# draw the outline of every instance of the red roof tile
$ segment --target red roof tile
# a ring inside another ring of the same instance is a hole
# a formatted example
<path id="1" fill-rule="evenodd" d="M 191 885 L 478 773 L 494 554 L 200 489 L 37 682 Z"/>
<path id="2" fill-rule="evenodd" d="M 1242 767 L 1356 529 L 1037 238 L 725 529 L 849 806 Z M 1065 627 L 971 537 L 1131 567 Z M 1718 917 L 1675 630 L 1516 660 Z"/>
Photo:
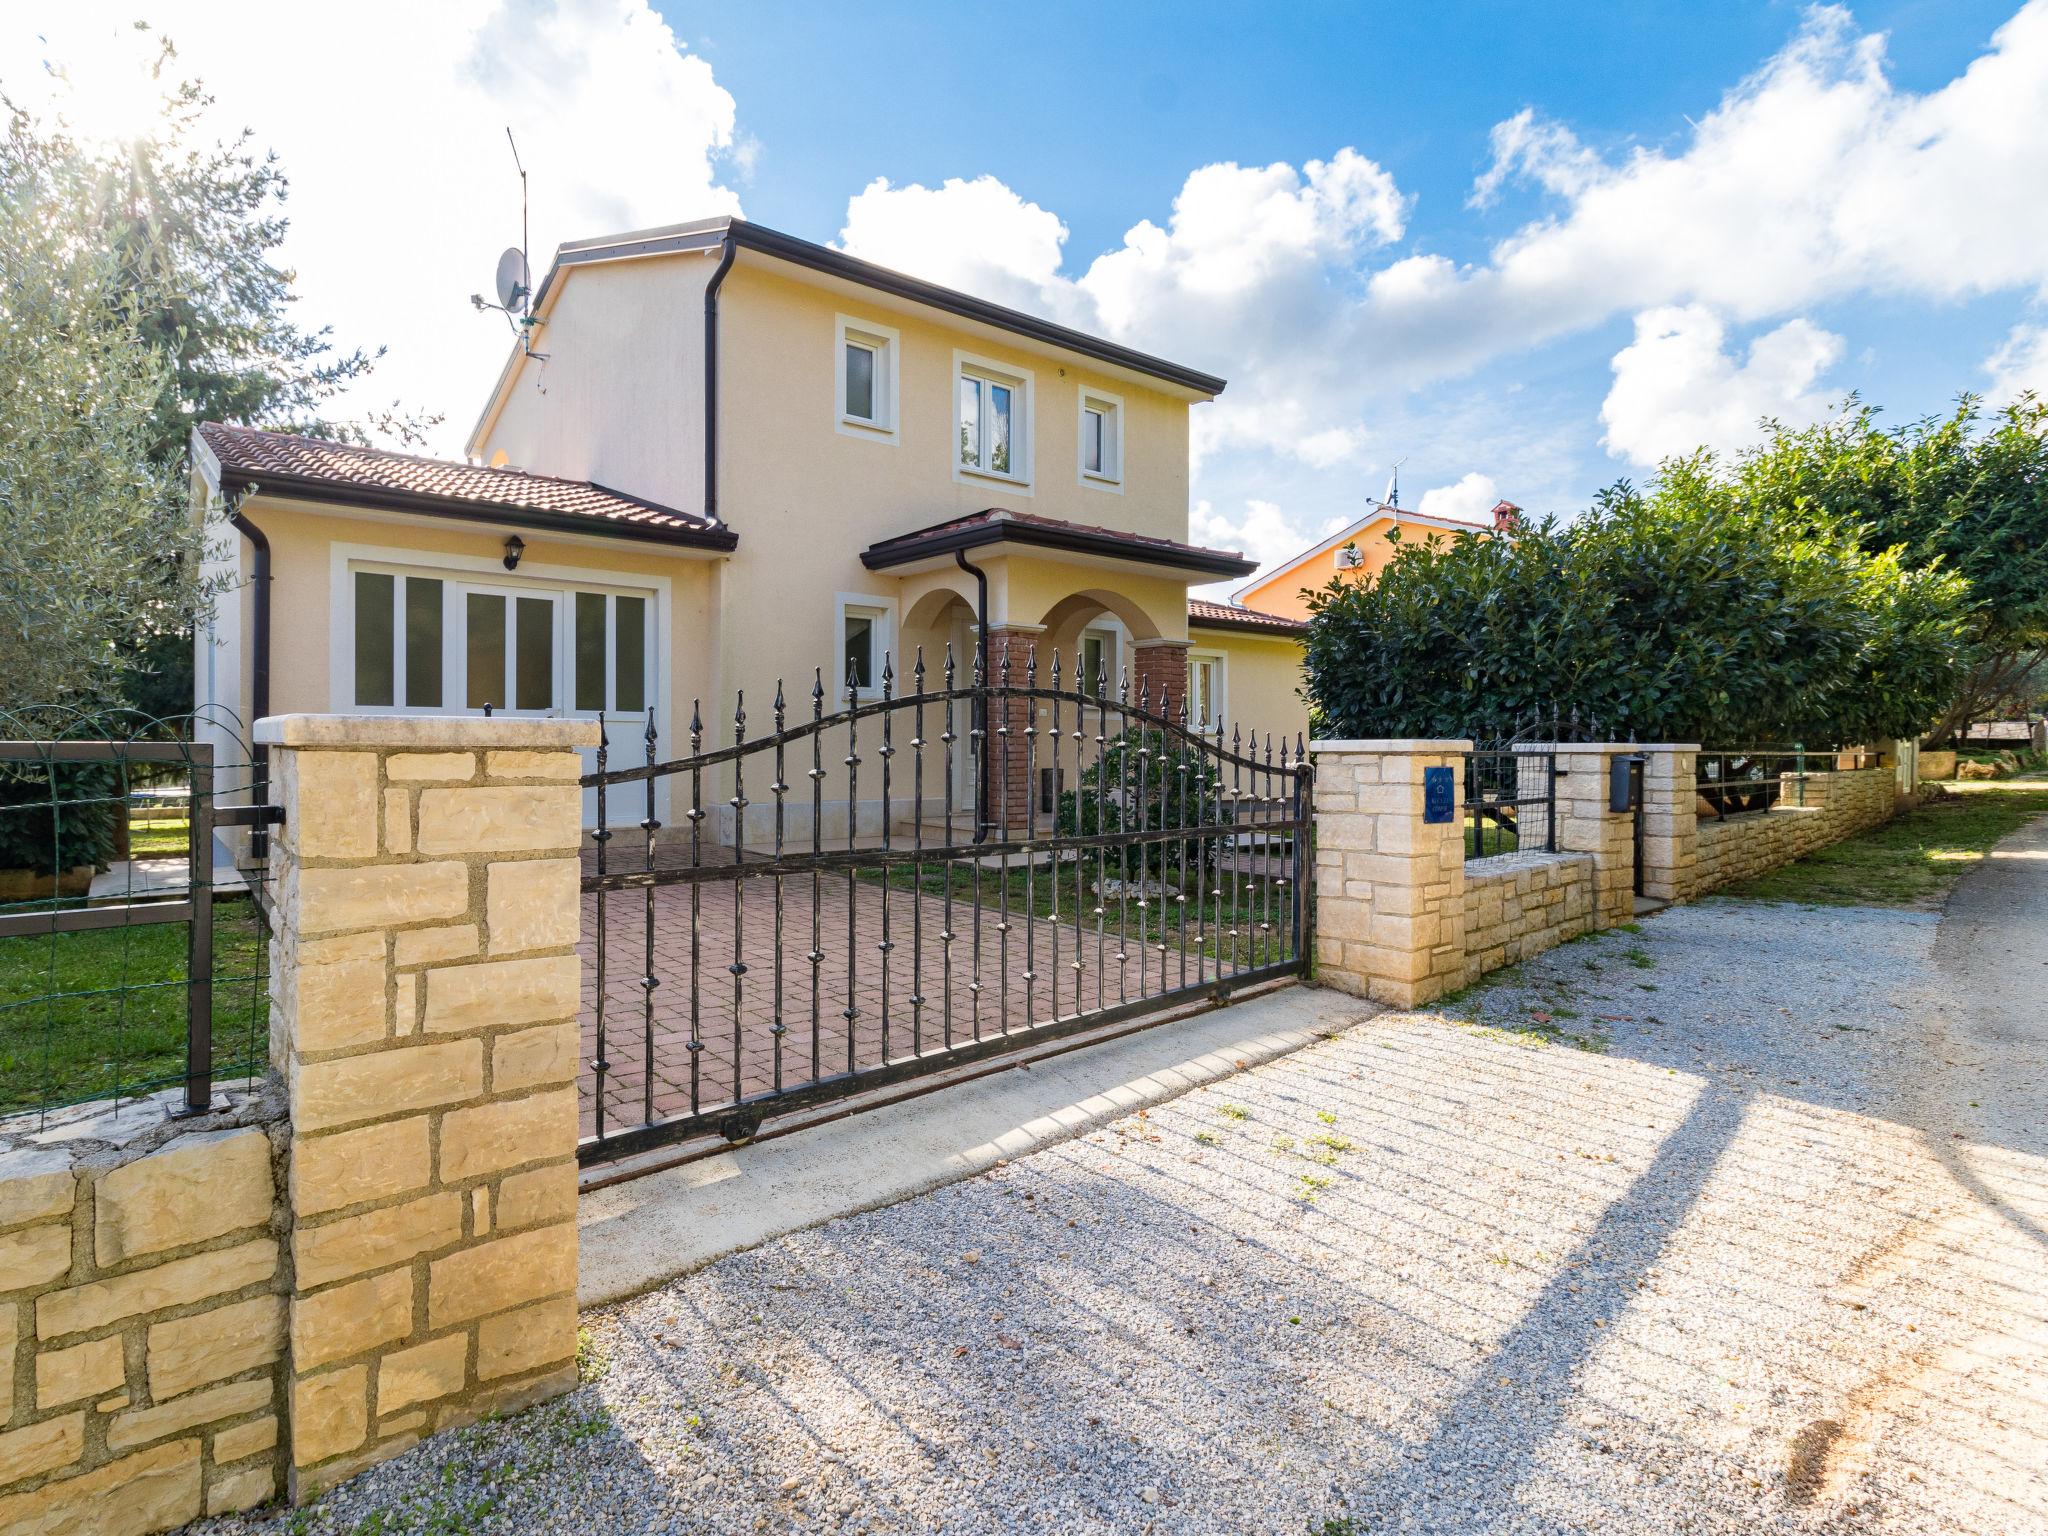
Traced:
<path id="1" fill-rule="evenodd" d="M 1234 605 L 1190 598 L 1188 605 L 1190 623 L 1194 624 L 1291 634 L 1303 631 L 1308 627 L 1304 621 Z"/>
<path id="2" fill-rule="evenodd" d="M 452 515 L 490 515 L 508 523 L 540 523 L 563 528 L 586 522 L 592 532 L 718 548 L 732 548 L 737 541 L 730 530 L 698 516 L 636 498 L 591 482 L 435 459 L 300 436 L 208 422 L 197 428 L 201 440 L 220 463 L 223 481 L 250 482 L 275 493 Z"/>

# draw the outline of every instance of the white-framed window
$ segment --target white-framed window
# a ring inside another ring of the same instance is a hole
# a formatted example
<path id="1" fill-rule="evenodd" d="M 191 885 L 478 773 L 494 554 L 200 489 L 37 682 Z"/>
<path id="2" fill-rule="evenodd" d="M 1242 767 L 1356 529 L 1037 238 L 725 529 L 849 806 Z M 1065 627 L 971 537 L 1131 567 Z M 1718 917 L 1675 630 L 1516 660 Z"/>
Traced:
<path id="1" fill-rule="evenodd" d="M 1223 718 L 1226 705 L 1226 658 L 1221 651 L 1191 650 L 1188 655 L 1188 679 L 1187 708 L 1190 727 L 1199 731 L 1205 726 L 1212 730 Z"/>
<path id="2" fill-rule="evenodd" d="M 887 599 L 869 595 L 841 593 L 837 600 L 837 686 L 842 700 L 849 687 L 857 699 L 880 695 L 883 670 L 893 648 L 893 605 Z"/>
<path id="3" fill-rule="evenodd" d="M 657 595 L 650 590 L 616 588 L 597 581 L 495 578 L 457 568 L 428 572 L 389 562 L 350 559 L 339 578 L 344 611 L 337 615 L 340 673 L 348 689 L 339 706 L 363 712 L 482 713 L 546 716 L 642 713 L 653 701 Z"/>
<path id="4" fill-rule="evenodd" d="M 1121 491 L 1123 479 L 1123 402 L 1121 397 L 1094 390 L 1082 390 L 1078 426 L 1078 467 L 1082 484 Z"/>
<path id="5" fill-rule="evenodd" d="M 898 437 L 899 372 L 900 338 L 897 330 L 843 314 L 836 316 L 834 353 L 836 426 L 844 434 L 895 444 Z"/>
<path id="6" fill-rule="evenodd" d="M 1033 377 L 989 360 L 955 352 L 955 477 L 988 477 L 1027 489 L 1031 481 Z"/>
<path id="7" fill-rule="evenodd" d="M 350 575 L 353 701 L 358 710 L 442 711 L 446 697 L 445 588 L 443 579 L 385 569 L 356 568 Z"/>
<path id="8" fill-rule="evenodd" d="M 1116 697 L 1117 683 L 1116 635 L 1111 631 L 1102 629 L 1090 629 L 1083 632 L 1077 648 L 1077 670 L 1076 683 L 1080 692 L 1089 697 L 1096 697 L 1100 693 L 1110 698 Z"/>

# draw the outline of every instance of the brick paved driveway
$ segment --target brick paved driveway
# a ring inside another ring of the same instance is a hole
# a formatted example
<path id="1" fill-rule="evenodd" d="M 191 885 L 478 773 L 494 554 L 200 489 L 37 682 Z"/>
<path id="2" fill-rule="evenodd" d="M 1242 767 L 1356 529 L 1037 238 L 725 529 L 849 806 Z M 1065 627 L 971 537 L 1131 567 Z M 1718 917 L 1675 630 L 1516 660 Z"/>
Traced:
<path id="1" fill-rule="evenodd" d="M 1059 917 L 1028 919 L 1018 903 L 1005 921 L 991 872 L 978 918 L 971 897 L 945 898 L 836 874 L 783 876 L 779 934 L 775 876 L 713 881 L 696 887 L 695 1087 L 692 1070 L 692 886 L 666 885 L 653 892 L 651 964 L 646 893 L 624 890 L 604 897 L 604 1007 L 597 998 L 598 894 L 584 894 L 582 1129 L 588 1135 L 596 1126 L 595 1061 L 600 1018 L 605 1034 L 605 1124 L 607 1131 L 722 1104 L 932 1050 L 956 1043 L 1137 1000 L 1215 977 L 1217 961 L 1204 952 L 1198 924 L 1160 944 L 1118 943 L 1116 901 L 1108 900 L 1098 934 L 1092 879 L 1085 879 L 1078 944 L 1073 868 L 1063 869 Z M 1279 954 L 1278 926 L 1260 936 L 1261 954 Z M 1253 962 L 1249 934 L 1239 944 L 1240 969 Z M 643 977 L 655 976 L 650 1013 Z M 848 996 L 857 1008 L 849 1043 Z M 820 963 L 810 965 L 814 931 Z"/>

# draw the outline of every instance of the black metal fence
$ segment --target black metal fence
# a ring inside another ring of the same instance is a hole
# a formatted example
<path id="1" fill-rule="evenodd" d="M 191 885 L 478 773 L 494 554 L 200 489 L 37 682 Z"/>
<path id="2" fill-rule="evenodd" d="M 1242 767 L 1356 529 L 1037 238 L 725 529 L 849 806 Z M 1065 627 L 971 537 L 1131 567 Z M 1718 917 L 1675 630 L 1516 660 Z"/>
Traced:
<path id="1" fill-rule="evenodd" d="M 742 1140 L 768 1115 L 1303 970 L 1309 948 L 1310 767 L 1301 741 L 1279 743 L 1187 717 L 1186 703 L 1064 676 L 1056 653 L 1042 672 L 1034 652 L 958 668 L 950 652 L 930 677 L 920 652 L 901 693 L 885 657 L 875 697 L 849 686 L 833 712 L 820 674 L 793 712 L 778 685 L 764 734 L 751 736 L 742 698 L 716 747 L 693 712 L 685 758 L 659 763 L 650 719 L 639 766 L 613 767 L 609 739 L 584 784 L 595 792 L 598 823 L 584 881 L 592 998 L 585 1024 L 584 1157 L 593 1159 L 709 1131 Z M 682 826 L 667 836 L 658 810 L 670 795 Z"/>
<path id="2" fill-rule="evenodd" d="M 267 1060 L 267 923 L 260 863 L 215 858 L 224 833 L 239 850 L 275 821 L 261 785 L 261 765 L 237 722 L 222 713 L 162 720 L 124 712 L 85 714 L 38 710 L 0 714 L 0 1114 L 48 1110 L 76 1102 L 130 1099 L 177 1086 L 176 1106 L 189 1114 L 208 1109 L 216 1082 L 261 1075 Z"/>
<path id="3" fill-rule="evenodd" d="M 1462 808 L 1465 855 L 1468 861 L 1514 852 L 1556 852 L 1556 754 L 1535 744 L 1481 749 L 1465 753 Z"/>
<path id="4" fill-rule="evenodd" d="M 1810 748 L 1796 744 L 1784 747 L 1702 749 L 1697 756 L 1696 777 L 1700 812 L 1719 819 L 1768 811 L 1779 804 L 1804 805 L 1807 774 L 1858 770 L 1882 765 L 1882 753 L 1869 748 Z"/>

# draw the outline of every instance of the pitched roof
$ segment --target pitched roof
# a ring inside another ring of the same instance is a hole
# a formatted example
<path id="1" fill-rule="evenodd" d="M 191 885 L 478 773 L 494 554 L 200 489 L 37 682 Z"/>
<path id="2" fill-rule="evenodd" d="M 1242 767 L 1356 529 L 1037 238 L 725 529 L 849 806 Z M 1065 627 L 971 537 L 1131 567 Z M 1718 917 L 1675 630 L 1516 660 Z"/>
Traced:
<path id="1" fill-rule="evenodd" d="M 591 482 L 429 458 L 296 435 L 207 422 L 195 434 L 219 466 L 222 488 L 253 486 L 269 493 L 321 501 L 652 541 L 719 550 L 732 550 L 738 541 L 730 529 L 693 514 L 652 503 Z"/>
<path id="2" fill-rule="evenodd" d="M 1298 634 L 1308 628 L 1304 621 L 1239 606 L 1191 598 L 1188 604 L 1190 624 L 1204 627 L 1234 629 L 1285 635 Z"/>
<path id="3" fill-rule="evenodd" d="M 1319 554 L 1353 541 L 1375 522 L 1384 519 L 1457 533 L 1497 533 L 1496 524 L 1422 513 L 1384 503 L 1375 503 L 1361 516 L 1335 533 L 1309 546 L 1287 561 L 1236 589 L 1235 596 L 1263 588 L 1297 568 Z"/>
<path id="4" fill-rule="evenodd" d="M 881 541 L 862 552 L 862 561 L 869 569 L 882 569 L 991 544 L 1008 542 L 1078 553 L 1093 554 L 1212 575 L 1244 575 L 1257 566 L 1240 552 L 1214 550 L 1153 536 L 1094 526 L 1001 507 L 993 507 Z"/>

